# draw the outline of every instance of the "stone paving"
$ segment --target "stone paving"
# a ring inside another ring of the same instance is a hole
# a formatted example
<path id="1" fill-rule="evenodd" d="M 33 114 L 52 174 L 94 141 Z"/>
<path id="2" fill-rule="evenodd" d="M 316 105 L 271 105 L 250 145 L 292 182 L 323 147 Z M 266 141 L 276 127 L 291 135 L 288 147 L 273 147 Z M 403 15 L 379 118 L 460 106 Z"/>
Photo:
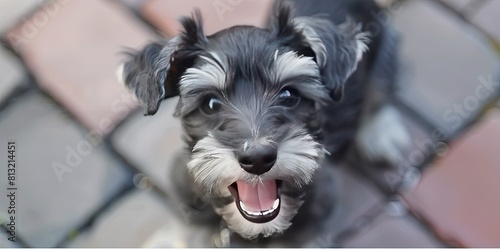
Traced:
<path id="1" fill-rule="evenodd" d="M 454 142 L 451 146 L 447 157 L 440 159 L 424 174 L 422 180 L 415 189 L 405 194 L 405 198 L 414 212 L 427 218 L 442 238 L 455 241 L 463 246 L 496 247 L 500 245 L 500 240 L 497 236 L 500 225 L 500 218 L 496 215 L 500 208 L 500 197 L 496 183 L 496 179 L 500 174 L 500 156 L 498 152 L 500 145 L 500 112 L 496 110 L 488 113 L 480 123 L 469 131 L 458 141 Z M 468 202 L 463 201 L 468 197 Z M 490 197 L 488 200 L 482 197 Z"/>
<path id="2" fill-rule="evenodd" d="M 0 138 L 3 142 L 14 140 L 18 146 L 18 168 L 17 173 L 18 179 L 17 184 L 19 188 L 18 195 L 18 232 L 30 246 L 50 247 L 61 241 L 70 231 L 79 226 L 129 182 L 130 173 L 124 170 L 120 163 L 111 157 L 102 146 L 94 146 L 85 136 L 85 131 L 71 120 L 65 112 L 58 107 L 49 99 L 37 93 L 31 91 L 15 99 L 15 105 L 10 105 L 3 110 L 0 119 Z M 1 208 L 8 207 L 7 199 L 1 198 L 0 203 Z M 3 188 L 7 186 L 7 178 L 1 178 L 0 184 Z M 0 154 L 1 158 L 6 160 L 6 151 Z"/>
<path id="3" fill-rule="evenodd" d="M 0 72 L 2 83 L 0 86 L 0 103 L 6 100 L 9 95 L 24 87 L 26 83 L 23 78 L 24 73 L 20 61 L 12 55 L 4 48 L 0 46 Z"/>
<path id="4" fill-rule="evenodd" d="M 6 241 L 6 227 L 0 228 L 0 247 L 193 247 L 248 246 L 248 242 L 228 241 L 228 233 L 194 223 L 172 190 L 171 172 L 177 165 L 182 146 L 180 121 L 172 117 L 177 98 L 165 100 L 155 117 L 144 117 L 131 96 L 114 78 L 116 67 L 123 58 L 119 52 L 126 48 L 138 48 L 150 41 L 175 35 L 178 31 L 177 17 L 191 13 L 192 7 L 199 7 L 204 15 L 207 34 L 237 24 L 263 25 L 272 2 L 268 0 L 215 1 L 101 0 L 78 1 L 68 0 L 34 1 L 0 0 L 0 144 L 14 139 L 18 146 L 18 195 L 17 243 Z M 500 102 L 494 103 L 500 93 L 498 56 L 500 52 L 499 1 L 483 0 L 378 0 L 389 9 L 378 17 L 390 21 L 401 35 L 402 71 L 399 91 L 392 105 L 403 115 L 414 145 L 398 166 L 381 169 L 363 164 L 356 166 L 343 165 L 335 168 L 339 193 L 337 219 L 326 237 L 313 238 L 302 246 L 391 247 L 500 246 L 497 236 L 500 226 L 496 212 L 500 207 L 500 199 L 494 191 L 500 188 L 494 177 L 500 174 L 500 160 L 494 150 L 498 146 Z M 6 199 L 0 199 L 0 225 L 7 222 Z M 7 187 L 6 178 L 2 175 L 0 187 Z M 0 161 L 6 159 L 6 151 L 0 151 Z M 278 242 L 274 246 L 287 246 Z"/>
<path id="5" fill-rule="evenodd" d="M 359 232 L 357 236 L 343 245 L 344 247 L 361 248 L 365 247 L 382 248 L 391 248 L 395 247 L 400 248 L 410 248 L 445 247 L 445 245 L 437 240 L 433 235 L 426 232 L 426 228 L 418 223 L 416 219 L 406 214 L 393 214 L 389 211 L 386 211 L 375 219 L 372 223 Z"/>
<path id="6" fill-rule="evenodd" d="M 475 34 L 472 27 L 462 20 L 450 13 L 443 12 L 443 7 L 434 2 L 426 1 L 414 1 L 409 3 L 403 8 L 393 10 L 398 12 L 394 19 L 395 28 L 401 32 L 403 45 L 401 49 L 403 57 L 403 64 L 407 66 L 400 95 L 403 95 L 410 105 L 431 119 L 439 130 L 446 135 L 450 135 L 460 129 L 463 124 L 474 117 L 479 110 L 477 106 L 491 96 L 494 89 L 489 89 L 481 86 L 484 80 L 491 76 L 497 66 L 497 57 L 485 48 L 483 38 Z M 477 87 L 482 87 L 479 100 L 474 103 L 475 99 L 469 104 L 470 95 L 475 93 Z M 461 105 L 465 106 L 463 114 L 459 114 L 453 109 L 454 105 Z"/>

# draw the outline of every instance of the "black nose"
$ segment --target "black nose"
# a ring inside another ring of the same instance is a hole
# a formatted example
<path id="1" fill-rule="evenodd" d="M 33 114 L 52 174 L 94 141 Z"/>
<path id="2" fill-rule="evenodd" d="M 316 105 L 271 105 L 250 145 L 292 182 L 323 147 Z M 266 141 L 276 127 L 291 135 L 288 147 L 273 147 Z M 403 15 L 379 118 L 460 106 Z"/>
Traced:
<path id="1" fill-rule="evenodd" d="M 244 170 L 252 174 L 261 175 L 268 171 L 272 168 L 276 161 L 277 157 L 277 150 L 274 146 L 266 144 L 259 144 L 248 148 L 245 152 L 241 154 L 238 158 L 240 165 Z"/>

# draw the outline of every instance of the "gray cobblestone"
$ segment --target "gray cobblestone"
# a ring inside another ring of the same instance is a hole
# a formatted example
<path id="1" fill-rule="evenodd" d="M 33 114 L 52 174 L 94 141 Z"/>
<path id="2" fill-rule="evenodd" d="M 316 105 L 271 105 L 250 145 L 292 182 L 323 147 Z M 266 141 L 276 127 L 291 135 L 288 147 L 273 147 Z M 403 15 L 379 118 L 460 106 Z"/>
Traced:
<path id="1" fill-rule="evenodd" d="M 433 235 L 424 229 L 422 225 L 418 223 L 415 219 L 407 215 L 397 217 L 393 217 L 386 214 L 382 214 L 369 226 L 359 234 L 348 241 L 343 247 L 364 248 L 368 247 L 371 248 L 388 248 L 392 247 L 403 248 L 422 248 L 426 247 L 439 248 L 444 247 L 443 244 L 436 240 Z"/>
<path id="2" fill-rule="evenodd" d="M 53 247 L 64 238 L 67 233 L 79 226 L 98 208 L 102 205 L 123 186 L 127 181 L 131 181 L 130 175 L 100 146 L 95 147 L 87 141 L 82 130 L 57 107 L 47 99 L 36 93 L 29 93 L 20 97 L 0 114 L 0 144 L 6 146 L 7 142 L 12 140 L 16 142 L 16 169 L 17 205 L 16 209 L 17 219 L 16 224 L 17 234 L 21 235 L 29 246 L 38 247 Z M 3 172 L 0 179 L 0 188 L 5 189 L 8 185 L 7 180 Z M 0 199 L 0 212 L 6 213 L 7 199 Z M 0 159 L 6 159 L 6 150 L 0 150 Z"/>
<path id="3" fill-rule="evenodd" d="M 36 8 L 42 5 L 47 0 L 32 0 L 28 1 L 12 0 L 2 0 L 0 3 L 0 33 L 4 32 L 18 22 L 22 21 L 24 17 Z"/>
<path id="4" fill-rule="evenodd" d="M 394 18 L 393 22 L 398 30 L 402 35 L 402 51 L 405 68 L 401 93 L 410 105 L 430 119 L 446 134 L 457 131 L 461 126 L 479 112 L 481 104 L 496 93 L 487 85 L 491 83 L 491 77 L 498 64 L 498 59 L 492 50 L 477 32 L 469 25 L 460 20 L 432 1 L 420 0 L 409 2 Z M 481 87 L 480 93 L 476 90 Z"/>
<path id="5" fill-rule="evenodd" d="M 67 247 L 81 247 L 85 248 L 102 247 L 140 247 L 157 231 L 165 225 L 173 231 L 182 233 L 182 222 L 171 209 L 166 201 L 158 194 L 152 191 L 134 190 L 123 197 L 115 203 L 106 211 L 99 215 L 91 229 L 85 232 Z M 167 236 L 174 241 L 178 239 L 172 234 Z"/>
<path id="6" fill-rule="evenodd" d="M 12 242 L 8 240 L 8 236 L 4 231 L 0 231 L 0 248 L 12 248 L 19 247 L 19 245 L 14 242 Z"/>
<path id="7" fill-rule="evenodd" d="M 155 182 L 159 187 L 168 192 L 170 188 L 170 178 L 168 175 L 169 166 L 173 163 L 177 153 L 182 150 L 184 144 L 182 140 L 182 132 L 180 120 L 173 116 L 177 98 L 172 98 L 163 102 L 158 113 L 153 116 L 145 117 L 142 112 L 137 113 L 118 129 L 113 136 L 112 140 L 118 151 L 129 160 Z"/>
<path id="8" fill-rule="evenodd" d="M 24 72 L 21 66 L 19 61 L 9 52 L 0 45 L 0 102 L 4 100 L 15 88 L 24 85 L 22 81 Z"/>
<path id="9" fill-rule="evenodd" d="M 498 24 L 500 21 L 500 1 L 489 1 L 488 3 L 481 6 L 471 19 L 475 24 L 479 26 L 491 35 L 495 39 L 498 44 L 500 44 L 500 28 Z"/>

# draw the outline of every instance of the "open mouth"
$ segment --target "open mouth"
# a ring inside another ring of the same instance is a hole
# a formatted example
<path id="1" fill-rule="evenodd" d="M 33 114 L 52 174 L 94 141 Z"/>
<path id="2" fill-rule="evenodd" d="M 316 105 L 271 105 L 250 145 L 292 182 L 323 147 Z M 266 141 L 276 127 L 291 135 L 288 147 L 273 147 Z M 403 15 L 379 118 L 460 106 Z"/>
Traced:
<path id="1" fill-rule="evenodd" d="M 277 180 L 267 180 L 256 184 L 252 184 L 242 181 L 236 181 L 228 187 L 229 190 L 234 197 L 237 208 L 244 218 L 251 222 L 258 223 L 265 223 L 271 221 L 279 214 L 281 202 L 278 191 L 281 182 Z"/>

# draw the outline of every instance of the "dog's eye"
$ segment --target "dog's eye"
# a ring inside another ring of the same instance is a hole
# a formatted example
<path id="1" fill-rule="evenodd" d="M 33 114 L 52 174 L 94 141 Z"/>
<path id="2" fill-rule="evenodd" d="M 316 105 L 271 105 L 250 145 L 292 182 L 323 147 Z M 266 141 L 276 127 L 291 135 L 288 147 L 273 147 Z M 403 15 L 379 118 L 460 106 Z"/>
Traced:
<path id="1" fill-rule="evenodd" d="M 300 97 L 296 91 L 292 89 L 283 89 L 278 95 L 278 105 L 291 108 L 297 106 L 297 105 L 300 101 Z"/>
<path id="2" fill-rule="evenodd" d="M 211 115 L 220 111 L 222 107 L 222 103 L 218 98 L 211 96 L 207 96 L 200 107 L 201 111 L 206 114 L 209 115 Z"/>

